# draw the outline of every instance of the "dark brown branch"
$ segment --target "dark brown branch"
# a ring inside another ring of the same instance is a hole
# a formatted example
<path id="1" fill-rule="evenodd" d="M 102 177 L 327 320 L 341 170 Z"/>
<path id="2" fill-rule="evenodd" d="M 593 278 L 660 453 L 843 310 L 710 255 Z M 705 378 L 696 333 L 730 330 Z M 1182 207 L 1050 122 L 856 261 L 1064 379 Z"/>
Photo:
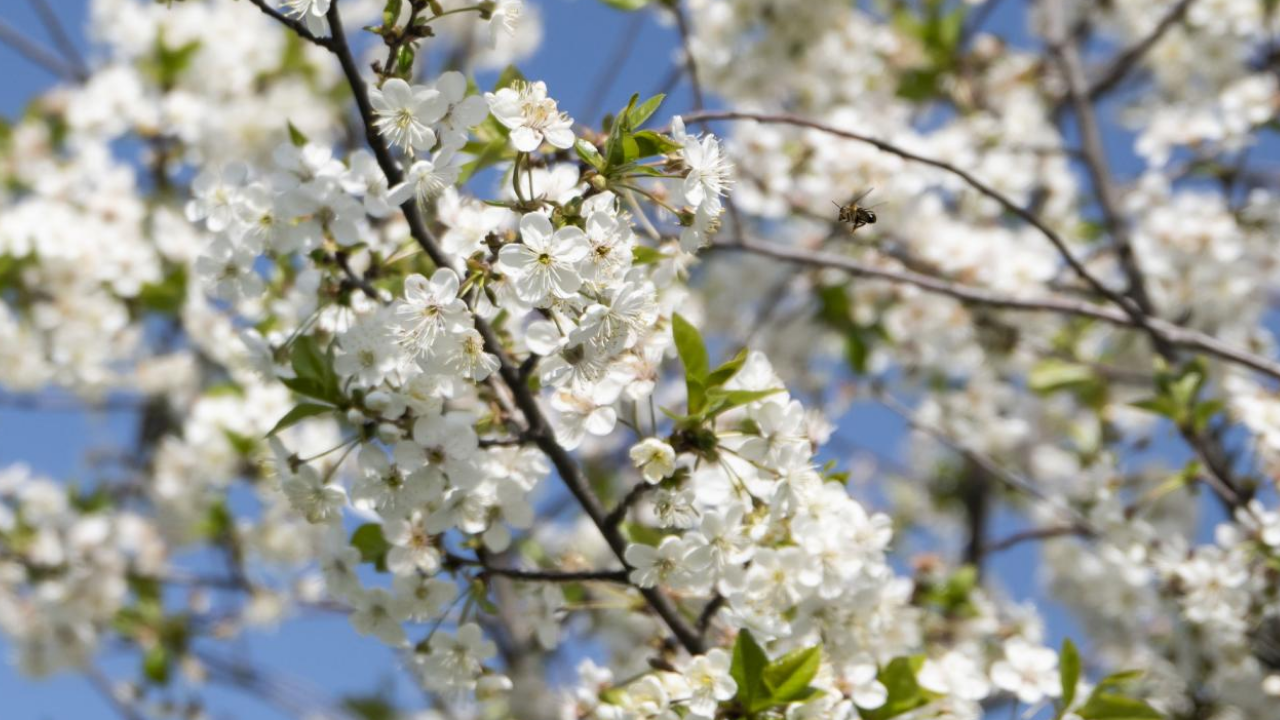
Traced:
<path id="1" fill-rule="evenodd" d="M 498 358 L 500 376 L 511 392 L 517 406 L 525 417 L 528 435 L 549 458 L 566 486 L 602 534 L 616 556 L 625 565 L 624 554 L 628 544 L 619 529 L 606 524 L 606 513 L 599 499 L 591 489 L 587 479 L 569 452 L 556 440 L 554 431 L 531 390 L 521 380 L 519 369 L 513 362 L 495 331 L 481 317 L 475 317 L 475 327 L 484 340 L 486 349 Z M 339 10 L 339 2 L 334 0 L 327 15 L 333 39 L 328 46 L 338 58 L 354 96 L 365 130 L 366 139 L 391 186 L 403 181 L 403 173 L 374 125 L 374 113 L 368 97 L 367 88 L 346 39 Z M 701 639 L 680 613 L 670 598 L 657 588 L 640 588 L 639 592 L 689 652 L 698 655 L 704 650 Z M 413 238 L 438 267 L 453 267 L 447 256 L 427 226 L 414 200 L 410 199 L 402 207 Z"/>
<path id="2" fill-rule="evenodd" d="M 625 519 L 628 512 L 640 499 L 645 494 L 657 486 L 643 482 L 633 487 L 619 502 L 617 506 L 606 516 L 606 523 L 615 527 L 620 525 Z"/>
<path id="3" fill-rule="evenodd" d="M 303 22 L 285 15 L 272 7 L 264 0 L 249 0 L 249 2 L 256 6 L 265 14 L 289 28 L 304 40 L 328 49 L 333 50 L 333 39 L 317 36 L 311 32 Z"/>

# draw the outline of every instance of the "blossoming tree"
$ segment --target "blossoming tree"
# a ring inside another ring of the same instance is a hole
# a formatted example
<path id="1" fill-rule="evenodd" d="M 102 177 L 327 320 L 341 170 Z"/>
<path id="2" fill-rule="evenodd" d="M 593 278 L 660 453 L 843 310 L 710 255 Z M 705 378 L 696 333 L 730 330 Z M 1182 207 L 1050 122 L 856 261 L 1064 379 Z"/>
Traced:
<path id="1" fill-rule="evenodd" d="M 23 54 L 67 76 L 0 133 L 0 400 L 31 411 L 66 400 L 129 411 L 137 441 L 95 462 L 93 476 L 76 483 L 34 475 L 15 457 L 0 473 L 0 628 L 24 673 L 86 672 L 125 718 L 216 715 L 200 693 L 210 682 L 239 685 L 299 717 L 741 718 L 977 718 L 994 711 L 1061 720 L 1272 718 L 1280 691 L 1280 524 L 1274 480 L 1280 458 L 1280 363 L 1275 356 L 1280 10 L 1269 0 L 1044 0 L 1018 12 L 1032 38 L 1007 38 L 988 28 L 999 1 L 603 0 L 619 11 L 659 16 L 679 42 L 673 81 L 689 87 L 692 107 L 639 94 L 603 119 L 568 117 L 548 84 L 517 69 L 541 36 L 538 8 L 517 0 L 92 0 L 93 63 L 4 32 Z M 426 693 L 416 704 L 284 697 L 225 643 L 308 613 L 336 613 Z M 991 557 L 1033 544 L 1037 579 L 1074 620 L 1073 640 L 1049 642 L 1041 607 L 1012 600 Z M 902 447 L 858 447 L 868 406 L 907 428 Z M 874 185 L 880 222 L 851 228 L 849 198 Z M 124 648 L 137 672 L 104 674 L 98 658 Z M 585 654 L 571 680 L 551 681 L 548 665 Z M 623 38 L 613 64 L 640 50 Z"/>

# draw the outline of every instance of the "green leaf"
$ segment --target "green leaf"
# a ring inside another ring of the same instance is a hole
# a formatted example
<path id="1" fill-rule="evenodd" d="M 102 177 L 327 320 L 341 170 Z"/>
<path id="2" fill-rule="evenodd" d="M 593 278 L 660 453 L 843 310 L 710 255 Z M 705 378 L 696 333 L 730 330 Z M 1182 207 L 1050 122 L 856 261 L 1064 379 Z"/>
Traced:
<path id="1" fill-rule="evenodd" d="M 1073 642 L 1068 638 L 1063 641 L 1060 656 L 1060 674 L 1062 706 L 1063 710 L 1069 709 L 1074 699 L 1080 676 L 1081 664 L 1078 652 Z"/>
<path id="2" fill-rule="evenodd" d="M 1223 409 L 1226 405 L 1225 401 L 1219 398 L 1216 398 L 1196 404 L 1192 412 L 1191 419 L 1194 429 L 1201 431 L 1205 430 L 1208 426 L 1209 421 Z"/>
<path id="3" fill-rule="evenodd" d="M 387 0 L 382 13 L 382 21 L 384 26 L 389 27 L 396 25 L 401 13 L 402 0 Z"/>
<path id="4" fill-rule="evenodd" d="M 816 675 L 820 667 L 822 650 L 821 645 L 794 651 L 770 663 L 763 671 L 763 680 L 766 687 L 770 690 L 771 698 L 775 703 L 787 703 L 803 697 L 809 689 L 809 685 Z"/>
<path id="5" fill-rule="evenodd" d="M 699 331 L 679 314 L 675 313 L 672 318 L 673 322 L 672 331 L 678 354 L 685 368 L 685 372 L 689 410 L 691 414 L 700 413 L 705 405 L 705 380 L 708 374 L 709 363 L 706 348 Z"/>
<path id="6" fill-rule="evenodd" d="M 719 389 L 707 391 L 707 404 L 701 412 L 713 416 L 721 414 L 735 408 L 747 405 L 783 391 L 779 388 L 761 390 L 740 390 L 726 391 Z"/>
<path id="7" fill-rule="evenodd" d="M 330 358 L 320 350 L 313 336 L 302 336 L 295 339 L 291 351 L 290 360 L 297 378 L 281 381 L 287 386 L 304 395 L 324 400 L 336 405 L 342 401 L 338 377 L 332 368 Z"/>
<path id="8" fill-rule="evenodd" d="M 1093 370 L 1086 366 L 1051 358 L 1039 362 L 1030 372 L 1028 376 L 1028 387 L 1034 392 L 1043 395 L 1082 384 L 1094 381 L 1096 376 Z"/>
<path id="9" fill-rule="evenodd" d="M 1161 720 L 1164 716 L 1142 700 L 1119 695 L 1099 692 L 1095 691 L 1084 705 L 1074 712 L 1085 720 Z"/>
<path id="10" fill-rule="evenodd" d="M 642 9 L 649 4 L 652 0 L 600 0 L 604 4 L 619 10 L 630 12 Z"/>
<path id="11" fill-rule="evenodd" d="M 656 263 L 666 259 L 665 255 L 655 248 L 641 245 L 635 245 L 632 249 L 632 264 L 638 266 Z"/>
<path id="12" fill-rule="evenodd" d="M 400 716 L 393 705 L 386 699 L 376 696 L 346 696 L 341 701 L 341 707 L 362 720 L 397 720 Z"/>
<path id="13" fill-rule="evenodd" d="M 368 523 L 356 528 L 351 537 L 350 544 L 360 552 L 362 562 L 374 564 L 379 571 L 386 571 L 386 555 L 391 546 L 384 537 L 381 525 L 376 523 Z"/>
<path id="14" fill-rule="evenodd" d="M 630 110 L 627 117 L 629 128 L 633 130 L 642 126 L 659 108 L 665 97 L 663 94 L 658 94 L 646 100 L 638 106 L 635 107 Z"/>
<path id="15" fill-rule="evenodd" d="M 606 165 L 605 159 L 595 147 L 594 145 L 582 139 L 576 139 L 574 148 L 579 158 L 598 171 L 603 171 Z"/>
<path id="16" fill-rule="evenodd" d="M 878 678 L 888 691 L 887 699 L 883 705 L 874 709 L 859 708 L 859 716 L 865 720 L 885 720 L 903 714 L 930 702 L 937 695 L 921 688 L 916 679 L 916 675 L 924 660 L 922 655 L 895 658 L 879 672 Z"/>
<path id="17" fill-rule="evenodd" d="M 306 418 L 328 413 L 334 410 L 332 406 L 309 403 L 300 403 L 289 411 L 267 434 L 268 438 Z"/>
<path id="18" fill-rule="evenodd" d="M 147 310 L 163 313 L 176 313 L 182 306 L 186 297 L 187 277 L 185 268 L 180 267 L 169 273 L 158 283 L 147 283 L 142 286 L 137 296 L 139 303 Z"/>
<path id="19" fill-rule="evenodd" d="M 651 130 L 642 130 L 631 135 L 637 145 L 637 152 L 636 159 L 641 159 L 658 155 L 667 155 L 679 150 L 681 146 L 669 138 Z M 644 173 L 647 168 L 637 167 L 635 171 Z"/>
<path id="20" fill-rule="evenodd" d="M 748 352 L 747 348 L 742 348 L 734 357 L 717 368 L 709 374 L 706 381 L 706 385 L 709 390 L 723 386 L 727 382 L 734 377 L 744 364 L 748 356 Z"/>
<path id="21" fill-rule="evenodd" d="M 1133 407 L 1147 411 L 1156 414 L 1167 417 L 1176 421 L 1180 415 L 1180 410 L 1168 396 L 1159 396 L 1137 401 L 1130 404 Z"/>
<path id="22" fill-rule="evenodd" d="M 143 674 L 146 679 L 158 685 L 167 685 L 170 678 L 170 655 L 168 650 L 163 644 L 155 644 L 144 654 L 142 665 Z"/>
<path id="23" fill-rule="evenodd" d="M 476 173 L 499 162 L 504 159 L 507 153 L 508 144 L 505 138 L 497 138 L 479 147 L 474 159 L 462 165 L 459 174 L 458 184 L 463 185 Z M 466 148 L 467 152 L 472 152 L 471 148 Z"/>
<path id="24" fill-rule="evenodd" d="M 768 662 L 767 655 L 755 640 L 749 630 L 743 629 L 739 633 L 735 642 L 730 672 L 738 687 L 736 698 L 742 706 L 750 711 L 759 703 L 768 698 L 770 693 L 764 683 L 763 674 Z"/>
<path id="25" fill-rule="evenodd" d="M 403 77 L 408 78 L 412 73 L 413 64 L 416 56 L 415 48 L 409 44 L 404 44 L 399 50 L 397 58 L 397 74 Z"/>
<path id="26" fill-rule="evenodd" d="M 1101 679 L 1095 689 L 1095 693 L 1102 692 L 1111 689 L 1119 689 L 1128 684 L 1136 681 L 1142 677 L 1146 672 L 1142 670 L 1129 670 L 1125 671 L 1120 671 L 1109 675 Z"/>
<path id="27" fill-rule="evenodd" d="M 304 147 L 309 141 L 306 135 L 301 132 L 291 121 L 286 121 L 288 133 L 291 144 L 297 147 Z"/>
<path id="28" fill-rule="evenodd" d="M 510 87 L 517 82 L 526 82 L 526 78 L 522 73 L 514 64 L 510 64 L 503 69 L 493 89 L 495 92 L 500 89 Z"/>

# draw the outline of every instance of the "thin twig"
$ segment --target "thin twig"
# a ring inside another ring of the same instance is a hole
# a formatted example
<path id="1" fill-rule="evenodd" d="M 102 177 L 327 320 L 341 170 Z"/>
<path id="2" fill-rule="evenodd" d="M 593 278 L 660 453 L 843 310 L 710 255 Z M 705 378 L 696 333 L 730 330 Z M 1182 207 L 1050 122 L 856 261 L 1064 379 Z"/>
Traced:
<path id="1" fill-rule="evenodd" d="M 806 250 L 748 239 L 741 244 L 734 241 L 714 241 L 712 249 L 746 252 L 814 267 L 838 269 L 856 276 L 883 280 L 891 283 L 912 286 L 926 291 L 951 297 L 962 302 L 1013 311 L 1058 313 L 1101 321 L 1119 327 L 1136 328 L 1132 318 L 1123 312 L 1100 305 L 1061 297 L 1021 298 L 954 282 L 917 272 L 878 267 L 838 254 Z M 1280 380 L 1280 363 L 1233 347 L 1209 335 L 1162 320 L 1151 320 L 1151 325 L 1175 346 L 1196 350 L 1251 369 L 1270 377 Z"/>
<path id="2" fill-rule="evenodd" d="M 57 16 L 46 0 L 27 0 L 36 12 L 40 21 L 49 34 L 55 45 L 63 55 L 70 67 L 74 68 L 76 78 L 82 81 L 88 77 L 88 71 L 86 63 Z"/>
<path id="3" fill-rule="evenodd" d="M 990 542 L 982 547 L 982 555 L 988 556 L 1011 548 L 1022 543 L 1066 536 L 1079 536 L 1083 534 L 1080 527 L 1072 525 L 1063 525 L 1029 529 L 1018 532 L 996 541 Z"/>
<path id="4" fill-rule="evenodd" d="M 90 684 L 112 707 L 119 716 L 125 720 L 147 720 L 135 707 L 118 696 L 112 687 L 109 678 L 103 674 L 101 670 L 93 666 L 88 666 L 82 672 Z"/>
<path id="5" fill-rule="evenodd" d="M 1126 50 L 1120 53 L 1112 62 L 1102 76 L 1090 85 L 1087 95 L 1089 100 L 1095 101 L 1118 85 L 1136 65 L 1140 59 L 1176 25 L 1180 22 L 1195 0 L 1180 0 L 1159 22 L 1152 32 Z"/>
<path id="6" fill-rule="evenodd" d="M 708 111 L 689 115 L 689 120 L 736 120 L 795 125 L 866 143 L 899 157 L 943 170 L 960 178 L 980 193 L 994 200 L 1006 210 L 1030 225 L 1047 238 L 1070 268 L 1096 292 L 1121 309 L 1130 319 L 1132 325 L 1154 336 L 1159 335 L 1172 344 L 1194 346 L 1208 353 L 1229 359 L 1280 380 L 1280 364 L 1234 348 L 1210 336 L 1147 315 L 1129 298 L 1110 288 L 1090 272 L 1070 250 L 1063 239 L 1037 216 L 964 170 L 945 162 L 915 154 L 883 140 L 833 127 L 794 115 L 753 113 L 733 111 Z"/>
<path id="7" fill-rule="evenodd" d="M 914 430 L 927 435 L 986 472 L 1010 489 L 1032 497 L 1068 517 L 1072 525 L 1091 535 L 1098 534 L 1086 517 L 1076 510 L 1058 499 L 1048 495 L 1033 483 L 1005 468 L 988 456 L 966 446 L 943 430 L 918 420 L 910 408 L 886 392 L 876 390 L 874 397 L 884 406 L 896 414 Z"/>
<path id="8" fill-rule="evenodd" d="M 55 75 L 68 79 L 78 79 L 79 75 L 76 69 L 65 64 L 57 55 L 31 40 L 23 32 L 0 19 L 0 44 L 8 45 L 18 53 L 37 65 L 41 66 Z"/>
<path id="9" fill-rule="evenodd" d="M 1113 242 L 1118 260 L 1129 284 L 1128 293 L 1145 315 L 1155 316 L 1156 312 L 1146 290 L 1143 273 L 1130 241 L 1128 225 L 1120 210 L 1120 197 L 1109 169 L 1101 133 L 1092 102 L 1087 98 L 1083 65 L 1075 44 L 1065 36 L 1053 41 L 1050 49 L 1067 81 L 1068 94 L 1080 134 L 1085 166 L 1101 211 L 1104 225 Z"/>
<path id="10" fill-rule="evenodd" d="M 614 52 L 597 77 L 586 102 L 580 119 L 588 123 L 594 120 L 599 112 L 608 93 L 613 87 L 618 76 L 633 52 L 638 38 L 644 25 L 645 17 L 644 13 L 635 13 L 627 24 L 623 27 L 621 40 L 614 43 Z"/>

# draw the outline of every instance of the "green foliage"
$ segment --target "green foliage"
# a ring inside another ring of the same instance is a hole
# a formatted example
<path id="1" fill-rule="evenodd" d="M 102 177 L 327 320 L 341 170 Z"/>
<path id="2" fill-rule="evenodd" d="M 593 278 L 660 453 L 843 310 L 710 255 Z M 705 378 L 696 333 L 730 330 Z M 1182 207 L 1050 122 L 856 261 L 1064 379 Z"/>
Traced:
<path id="1" fill-rule="evenodd" d="M 916 40 L 924 51 L 924 59 L 921 65 L 902 74 L 897 93 L 900 97 L 917 102 L 945 97 L 943 78 L 955 71 L 960 54 L 960 41 L 968 6 L 963 3 L 954 3 L 949 10 L 943 0 L 926 0 L 920 9 L 901 3 L 892 14 L 892 25 L 899 35 Z"/>
<path id="2" fill-rule="evenodd" d="M 1030 372 L 1027 379 L 1029 389 L 1043 397 L 1059 392 L 1070 392 L 1088 407 L 1098 409 L 1105 405 L 1108 395 L 1108 386 L 1105 380 L 1093 369 L 1083 365 L 1053 358 L 1047 358 L 1039 362 Z"/>
<path id="3" fill-rule="evenodd" d="M 304 147 L 309 141 L 306 135 L 301 132 L 291 121 L 286 121 L 288 134 L 291 144 L 297 147 Z"/>
<path id="4" fill-rule="evenodd" d="M 306 418 L 329 413 L 334 410 L 333 406 L 302 402 L 289 411 L 268 433 L 268 438 Z"/>
<path id="5" fill-rule="evenodd" d="M 358 527 L 351 536 L 350 544 L 360 552 L 361 562 L 373 564 L 378 571 L 386 571 L 386 556 L 391 546 L 385 538 L 380 524 L 374 523 L 367 523 Z"/>
<path id="6" fill-rule="evenodd" d="M 659 262 L 667 257 L 658 250 L 651 247 L 640 245 L 634 245 L 632 251 L 633 258 L 631 263 L 637 266 L 651 264 Z"/>
<path id="7" fill-rule="evenodd" d="M 845 355 L 851 369 L 855 374 L 867 374 L 870 355 L 876 343 L 890 341 L 889 336 L 880 323 L 862 324 L 854 320 L 853 308 L 844 285 L 828 285 L 818 287 L 816 293 L 819 304 L 818 317 L 826 325 L 837 333 L 843 335 L 845 342 Z"/>
<path id="8" fill-rule="evenodd" d="M 1156 395 L 1136 402 L 1132 406 L 1169 418 L 1180 428 L 1199 432 L 1207 428 L 1210 421 L 1225 405 L 1221 399 L 1201 400 L 1201 393 L 1207 380 L 1207 368 L 1203 360 L 1197 358 L 1174 372 L 1161 364 L 1156 373 Z"/>
<path id="9" fill-rule="evenodd" d="M 694 415 L 700 413 L 705 406 L 706 385 L 709 362 L 704 342 L 698 330 L 677 312 L 672 315 L 674 341 L 678 355 L 684 367 L 686 383 L 689 414 Z"/>
<path id="10" fill-rule="evenodd" d="M 1081 673 L 1081 664 L 1079 655 L 1073 642 L 1068 638 L 1063 641 L 1059 659 L 1059 667 L 1061 687 L 1061 698 L 1063 713 L 1059 713 L 1059 717 L 1070 707 L 1074 699 Z"/>
<path id="11" fill-rule="evenodd" d="M 352 715 L 363 720 L 395 720 L 400 716 L 394 706 L 387 699 L 377 696 L 347 696 L 341 700 L 341 707 Z"/>
<path id="12" fill-rule="evenodd" d="M 315 338 L 310 336 L 300 336 L 293 342 L 289 359 L 297 377 L 281 380 L 285 385 L 299 394 L 321 400 L 340 407 L 344 401 L 339 379 L 332 366 L 332 347 L 325 353 L 321 352 Z"/>
<path id="13" fill-rule="evenodd" d="M 639 160 L 672 151 L 679 147 L 673 140 L 653 131 L 638 130 L 660 107 L 665 96 L 658 94 L 640 103 L 638 94 L 633 94 L 626 107 L 617 113 L 607 125 L 609 136 L 603 153 L 606 163 L 604 168 L 597 168 L 600 173 L 612 179 L 620 178 L 639 169 L 636 164 Z"/>
<path id="14" fill-rule="evenodd" d="M 152 56 L 141 62 L 141 67 L 161 88 L 169 89 L 175 86 L 181 75 L 189 69 L 201 45 L 200 40 L 193 40 L 176 47 L 169 46 L 164 39 L 163 26 L 157 34 Z"/>
<path id="15" fill-rule="evenodd" d="M 821 649 L 820 645 L 794 651 L 771 662 L 749 630 L 743 629 L 738 635 L 734 646 L 730 673 L 738 687 L 734 702 L 749 716 L 755 716 L 769 710 L 795 702 L 803 702 L 819 696 L 822 692 L 810 686 L 820 667 Z"/>
<path id="16" fill-rule="evenodd" d="M 975 616 L 977 612 L 971 601 L 971 593 L 977 587 L 979 579 L 977 569 L 971 565 L 963 565 L 943 581 L 935 583 L 921 582 L 918 591 L 918 603 L 935 609 L 946 618 L 963 618 Z"/>
<path id="17" fill-rule="evenodd" d="M 651 3 L 653 0 L 599 0 L 604 4 L 610 7 L 627 12 L 632 12 L 642 9 Z"/>
<path id="18" fill-rule="evenodd" d="M 916 678 L 918 672 L 924 661 L 924 655 L 895 658 L 878 672 L 878 679 L 886 688 L 888 692 L 886 701 L 881 707 L 873 709 L 859 708 L 859 716 L 865 720 L 884 720 L 898 716 L 915 709 L 939 697 L 938 695 L 922 688 Z"/>

